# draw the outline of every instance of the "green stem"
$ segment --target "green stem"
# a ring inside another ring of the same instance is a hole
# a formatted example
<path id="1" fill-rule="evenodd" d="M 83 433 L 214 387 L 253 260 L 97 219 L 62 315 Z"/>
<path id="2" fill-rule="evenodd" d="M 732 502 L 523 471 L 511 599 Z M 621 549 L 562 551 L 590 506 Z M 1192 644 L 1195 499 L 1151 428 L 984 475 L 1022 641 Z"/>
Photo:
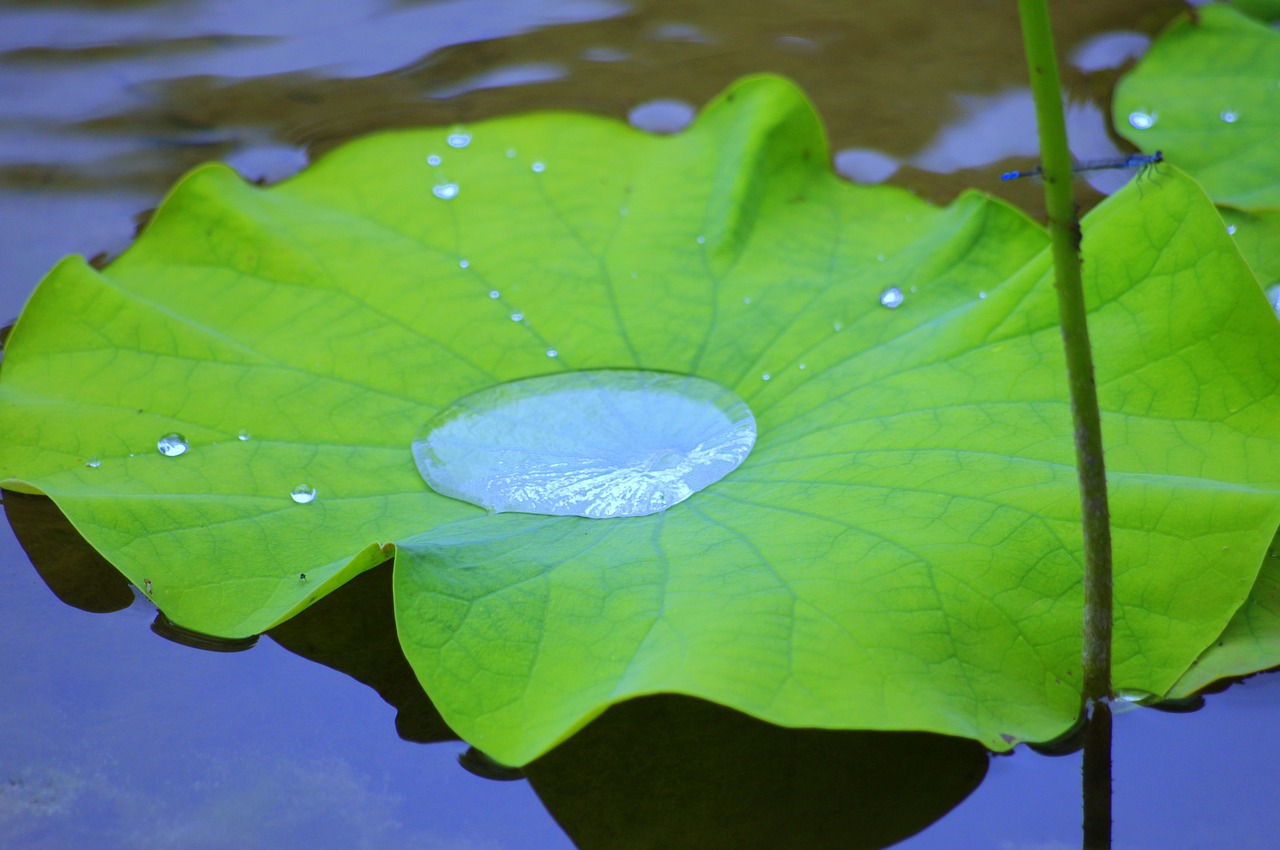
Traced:
<path id="1" fill-rule="evenodd" d="M 1049 234 L 1051 238 L 1060 317 L 1068 371 L 1081 502 L 1085 557 L 1083 635 L 1084 700 L 1089 703 L 1111 696 L 1112 577 L 1111 538 L 1100 420 L 1081 278 L 1080 230 L 1072 193 L 1071 161 L 1067 143 L 1059 79 L 1046 0 L 1017 0 L 1038 123 Z"/>

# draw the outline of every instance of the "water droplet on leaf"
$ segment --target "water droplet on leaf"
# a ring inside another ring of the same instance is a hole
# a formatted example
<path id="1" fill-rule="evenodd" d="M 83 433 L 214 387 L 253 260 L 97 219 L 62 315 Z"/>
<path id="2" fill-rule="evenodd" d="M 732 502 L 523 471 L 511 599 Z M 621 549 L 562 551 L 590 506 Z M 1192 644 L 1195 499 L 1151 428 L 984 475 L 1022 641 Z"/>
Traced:
<path id="1" fill-rule="evenodd" d="M 510 317 L 512 321 L 517 322 L 521 322 L 524 318 L 524 314 L 520 312 L 513 312 Z"/>
<path id="2" fill-rule="evenodd" d="M 170 433 L 160 438 L 157 443 L 157 448 L 160 453 L 168 457 L 176 457 L 185 453 L 189 447 L 185 437 L 177 433 Z"/>
<path id="3" fill-rule="evenodd" d="M 440 165 L 442 161 L 441 157 L 437 155 L 433 154 L 428 156 L 426 160 L 428 165 L 435 167 Z"/>
<path id="4" fill-rule="evenodd" d="M 1148 129 L 1155 125 L 1157 116 L 1153 113 L 1149 113 L 1138 111 L 1134 111 L 1127 117 L 1130 124 L 1134 129 L 1143 130 Z"/>
<path id="5" fill-rule="evenodd" d="M 85 461 L 85 466 L 89 468 L 100 468 L 102 461 L 96 456 L 92 456 Z"/>
<path id="6" fill-rule="evenodd" d="M 454 183 L 444 183 L 434 186 L 432 192 L 436 197 L 445 200 L 452 199 L 457 196 L 459 189 L 458 185 Z"/>
<path id="7" fill-rule="evenodd" d="M 492 510 L 601 518 L 645 515 L 665 510 L 725 476 L 746 458 L 756 439 L 755 421 L 746 405 L 728 389 L 707 380 L 675 374 L 624 370 L 599 370 L 538 377 L 496 386 L 465 397 L 431 419 L 411 448 L 416 464 L 428 484 L 438 492 Z"/>
<path id="8" fill-rule="evenodd" d="M 1220 118 L 1223 122 L 1231 124 L 1237 122 L 1239 117 L 1237 112 L 1230 110 L 1225 110 L 1220 113 Z"/>
<path id="9" fill-rule="evenodd" d="M 542 173 L 545 169 L 545 164 L 539 161 L 537 162 L 533 162 L 531 166 L 532 171 L 538 173 Z"/>
<path id="10" fill-rule="evenodd" d="M 315 500 L 317 494 L 315 488 L 307 484 L 300 484 L 291 490 L 290 495 L 293 501 L 300 504 L 308 504 Z"/>
<path id="11" fill-rule="evenodd" d="M 248 441 L 251 437 L 250 432 L 246 429 L 240 429 L 237 435 L 237 439 L 241 441 Z"/>
<path id="12" fill-rule="evenodd" d="M 882 292 L 879 298 L 879 303 L 883 306 L 890 309 L 895 309 L 901 305 L 904 300 L 904 296 L 901 290 L 897 287 L 890 287 Z"/>
<path id="13" fill-rule="evenodd" d="M 471 135 L 464 131 L 458 131 L 450 134 L 447 138 L 447 142 L 449 146 L 458 149 L 464 148 L 468 146 L 472 139 Z"/>

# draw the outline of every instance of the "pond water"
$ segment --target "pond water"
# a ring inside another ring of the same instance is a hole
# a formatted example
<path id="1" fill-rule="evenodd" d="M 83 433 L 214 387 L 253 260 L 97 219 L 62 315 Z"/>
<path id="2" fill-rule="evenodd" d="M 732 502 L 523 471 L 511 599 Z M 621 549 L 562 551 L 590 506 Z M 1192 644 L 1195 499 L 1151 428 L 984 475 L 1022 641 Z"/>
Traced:
<path id="1" fill-rule="evenodd" d="M 340 601 L 367 612 L 366 620 L 334 626 L 322 605 L 243 652 L 206 652 L 162 639 L 151 631 L 155 608 L 99 562 L 38 500 L 7 496 L 6 508 L 27 549 L 5 528 L 0 546 L 0 845 L 17 847 L 396 847 L 461 848 L 878 846 L 942 818 L 896 847 L 1054 848 L 1079 846 L 1079 754 L 1048 758 L 1023 749 L 996 759 L 945 739 L 782 732 L 692 701 L 654 699 L 617 709 L 513 782 L 484 765 L 451 737 L 405 671 L 392 641 L 385 569 L 373 570 Z M 116 255 L 177 176 L 201 161 L 220 158 L 255 180 L 280 180 L 348 138 L 388 127 L 447 125 L 533 109 L 586 110 L 666 131 L 743 73 L 774 71 L 794 78 L 818 104 L 839 170 L 854 180 L 897 184 L 943 204 L 971 185 L 997 193 L 1038 215 L 1041 190 L 1031 181 L 1000 182 L 1001 172 L 1035 164 L 1035 131 L 1013 4 L 811 0 L 750 4 L 600 0 L 319 0 L 275 5 L 232 0 L 65 2 L 6 3 L 0 17 L 0 319 L 13 318 L 46 269 L 67 252 Z M 1271 848 L 1280 829 L 1276 803 L 1280 677 L 1269 674 L 1209 696 L 1203 711 L 1178 715 L 1138 709 L 1117 716 L 1115 740 L 1116 848 Z M 1066 81 L 1074 93 L 1068 119 L 1076 156 L 1090 160 L 1123 151 L 1107 128 L 1106 97 L 1115 75 L 1182 4 L 1088 0 L 1055 8 Z M 1107 172 L 1081 191 L 1088 204 L 1127 176 Z"/>

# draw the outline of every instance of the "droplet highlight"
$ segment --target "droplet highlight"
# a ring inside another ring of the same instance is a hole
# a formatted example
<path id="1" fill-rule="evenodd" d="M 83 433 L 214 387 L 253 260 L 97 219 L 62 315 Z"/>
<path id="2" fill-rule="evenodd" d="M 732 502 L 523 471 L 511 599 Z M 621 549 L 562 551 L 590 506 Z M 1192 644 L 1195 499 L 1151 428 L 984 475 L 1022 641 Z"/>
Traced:
<path id="1" fill-rule="evenodd" d="M 1134 111 L 1127 117 L 1132 128 L 1140 130 L 1150 129 L 1156 122 L 1156 115 L 1153 113 L 1149 113 L 1138 111 Z"/>
<path id="2" fill-rule="evenodd" d="M 183 435 L 176 433 L 170 433 L 160 438 L 157 443 L 157 448 L 160 454 L 169 457 L 176 457 L 185 453 L 189 447 L 188 443 Z"/>
<path id="3" fill-rule="evenodd" d="M 317 492 L 315 488 L 308 484 L 301 484 L 290 490 L 290 497 L 295 503 L 302 504 L 307 504 L 313 502 L 317 496 Z"/>
<path id="4" fill-rule="evenodd" d="M 437 492 L 495 511 L 604 518 L 646 515 L 666 510 L 724 477 L 746 459 L 756 439 L 755 420 L 746 404 L 728 389 L 705 379 L 673 374 L 628 370 L 600 370 L 543 376 L 492 387 L 463 398 L 427 422 L 411 450 L 425 481 Z"/>
<path id="5" fill-rule="evenodd" d="M 426 161 L 428 165 L 435 167 L 440 165 L 442 161 L 441 156 L 433 154 L 427 157 Z"/>
<path id="6" fill-rule="evenodd" d="M 456 149 L 461 149 L 466 147 L 471 143 L 472 139 L 470 133 L 463 131 L 457 131 L 450 134 L 446 140 L 449 146 Z"/>
<path id="7" fill-rule="evenodd" d="M 443 200 L 450 200 L 457 196 L 460 187 L 455 183 L 443 183 L 433 187 L 432 191 L 435 196 Z"/>
<path id="8" fill-rule="evenodd" d="M 545 163 L 538 161 L 532 163 L 531 170 L 536 173 L 540 173 L 545 172 Z"/>
<path id="9" fill-rule="evenodd" d="M 1220 118 L 1224 123 L 1233 124 L 1237 122 L 1239 118 L 1238 112 L 1231 110 L 1225 110 L 1220 113 Z"/>
<path id="10" fill-rule="evenodd" d="M 524 318 L 524 314 L 520 312 L 514 312 L 510 315 L 510 319 L 514 322 L 521 322 Z"/>
<path id="11" fill-rule="evenodd" d="M 890 287 L 882 292 L 879 298 L 879 303 L 883 306 L 889 309 L 895 309 L 901 305 L 905 298 L 901 290 L 897 287 Z"/>
<path id="12" fill-rule="evenodd" d="M 547 357 L 552 358 L 558 357 L 558 351 L 553 348 L 548 348 L 546 352 Z"/>
<path id="13" fill-rule="evenodd" d="M 500 292 L 497 290 L 491 290 L 488 294 L 489 299 L 498 299 L 500 296 Z"/>
<path id="14" fill-rule="evenodd" d="M 250 432 L 246 429 L 241 428 L 236 436 L 239 441 L 248 441 L 252 438 Z"/>
<path id="15" fill-rule="evenodd" d="M 97 468 L 101 467 L 102 463 L 101 459 L 96 456 L 91 456 L 85 461 L 85 466 L 89 468 Z"/>
<path id="16" fill-rule="evenodd" d="M 469 261 L 465 259 L 459 260 L 459 266 L 461 269 L 465 269 L 469 268 Z"/>

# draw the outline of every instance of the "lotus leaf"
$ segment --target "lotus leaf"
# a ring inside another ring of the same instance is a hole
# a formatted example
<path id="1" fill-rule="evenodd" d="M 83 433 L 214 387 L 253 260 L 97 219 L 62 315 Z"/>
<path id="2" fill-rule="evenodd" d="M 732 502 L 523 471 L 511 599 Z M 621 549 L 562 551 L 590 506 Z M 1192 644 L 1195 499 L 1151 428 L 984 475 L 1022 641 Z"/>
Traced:
<path id="1" fill-rule="evenodd" d="M 938 209 L 898 189 L 855 187 L 833 176 L 819 119 L 787 81 L 758 76 L 736 83 L 679 136 L 657 137 L 590 115 L 538 113 L 458 128 L 385 133 L 348 144 L 278 187 L 250 187 L 221 165 L 198 168 L 172 191 L 137 244 L 100 272 L 70 257 L 43 280 L 13 332 L 0 380 L 0 478 L 5 487 L 49 494 L 87 539 L 181 626 L 231 637 L 263 631 L 394 552 L 396 624 L 405 653 L 445 719 L 466 739 L 506 764 L 527 763 L 616 702 L 660 691 L 698 696 L 785 726 L 928 730 L 973 738 L 993 748 L 1059 735 L 1079 712 L 1081 540 L 1070 414 L 1045 231 L 1017 210 L 976 192 Z M 1207 197 L 1175 167 L 1099 206 L 1084 222 L 1085 272 L 1111 478 L 1117 573 L 1115 675 L 1117 686 L 1165 694 L 1242 606 L 1280 519 L 1280 327 Z M 716 382 L 747 402 L 759 428 L 753 452 L 727 477 L 663 512 L 619 519 L 492 513 L 433 492 L 419 475 L 409 446 L 426 422 L 467 394 L 535 376 L 596 369 L 667 371 Z M 157 441 L 172 432 L 189 447 L 177 457 L 157 452 Z"/>

